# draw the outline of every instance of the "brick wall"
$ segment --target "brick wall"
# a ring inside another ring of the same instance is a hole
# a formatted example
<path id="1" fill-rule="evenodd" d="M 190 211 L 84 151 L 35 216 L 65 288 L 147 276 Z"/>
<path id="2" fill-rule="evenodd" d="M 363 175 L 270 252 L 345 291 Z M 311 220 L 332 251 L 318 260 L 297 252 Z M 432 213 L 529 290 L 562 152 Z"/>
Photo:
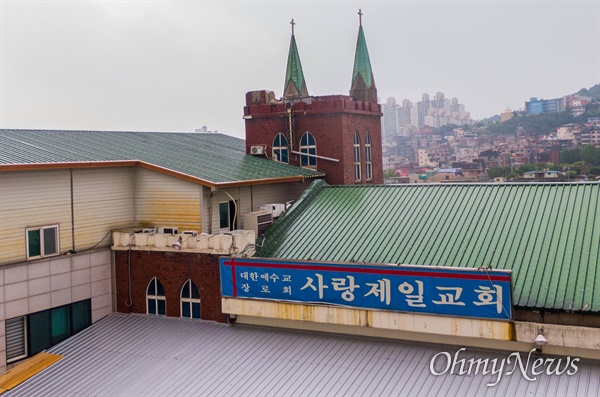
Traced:
<path id="1" fill-rule="evenodd" d="M 340 185 L 374 183 L 383 183 L 383 169 L 380 108 L 377 103 L 357 102 L 346 96 L 338 96 L 312 98 L 311 104 L 299 103 L 294 104 L 294 125 L 295 135 L 294 150 L 299 151 L 300 140 L 305 131 L 310 131 L 315 138 L 317 145 L 317 155 L 337 159 L 338 163 L 317 158 L 317 168 L 326 173 L 326 181 L 330 184 Z M 265 104 L 255 105 L 251 102 L 245 107 L 246 121 L 246 144 L 248 153 L 252 145 L 267 145 L 267 155 L 271 157 L 273 140 L 280 131 L 287 137 L 285 109 L 285 104 L 269 105 Z M 358 130 L 361 140 L 361 182 L 354 182 L 354 134 Z M 364 147 L 366 131 L 371 135 L 373 181 L 366 181 L 365 151 Z M 299 155 L 290 154 L 290 164 L 299 166 Z"/>
<path id="2" fill-rule="evenodd" d="M 180 317 L 180 296 L 181 290 L 186 280 L 191 279 L 199 289 L 201 300 L 201 319 L 225 322 L 226 318 L 221 309 L 220 278 L 218 256 L 209 254 L 190 253 L 131 251 L 131 285 L 132 303 L 130 307 L 125 304 L 128 299 L 128 286 L 127 251 L 115 251 L 115 260 L 117 312 L 126 313 L 146 313 L 146 291 L 150 281 L 154 276 L 161 282 L 165 290 L 167 316 Z"/>

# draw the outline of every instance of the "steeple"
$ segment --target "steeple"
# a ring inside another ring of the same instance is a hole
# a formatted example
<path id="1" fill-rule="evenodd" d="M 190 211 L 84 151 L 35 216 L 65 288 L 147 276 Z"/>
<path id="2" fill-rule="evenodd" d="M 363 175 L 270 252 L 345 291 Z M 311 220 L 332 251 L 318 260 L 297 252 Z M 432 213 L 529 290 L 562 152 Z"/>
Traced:
<path id="1" fill-rule="evenodd" d="M 377 91 L 371 65 L 365 38 L 362 25 L 362 13 L 359 9 L 359 30 L 356 48 L 353 74 L 352 77 L 352 83 L 350 93 L 354 100 L 369 102 L 377 102 Z"/>
<path id="2" fill-rule="evenodd" d="M 292 27 L 292 33 L 289 52 L 288 56 L 286 76 L 285 80 L 283 97 L 286 99 L 290 99 L 303 97 L 307 97 L 308 93 L 303 73 L 294 33 L 294 19 L 290 23 Z"/>

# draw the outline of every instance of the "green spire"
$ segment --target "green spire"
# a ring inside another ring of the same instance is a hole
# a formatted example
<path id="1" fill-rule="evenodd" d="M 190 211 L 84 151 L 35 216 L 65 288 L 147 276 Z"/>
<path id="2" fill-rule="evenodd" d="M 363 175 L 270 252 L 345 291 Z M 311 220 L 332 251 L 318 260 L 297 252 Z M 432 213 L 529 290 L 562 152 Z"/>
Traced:
<path id="1" fill-rule="evenodd" d="M 377 103 L 377 91 L 371 65 L 363 29 L 362 24 L 362 11 L 359 9 L 359 30 L 356 48 L 353 74 L 350 92 L 350 96 L 356 101 L 373 102 Z"/>
<path id="2" fill-rule="evenodd" d="M 360 75 L 367 89 L 374 85 L 374 82 L 372 70 L 369 56 L 365 38 L 362 26 L 360 25 L 356 48 L 352 81 L 352 88 L 359 88 L 355 86 L 357 82 L 357 76 Z M 360 88 L 365 88 L 364 86 Z"/>
<path id="3" fill-rule="evenodd" d="M 294 34 L 292 34 L 288 58 L 286 75 L 284 87 L 284 98 L 290 98 L 307 97 L 308 93 L 297 48 Z"/>

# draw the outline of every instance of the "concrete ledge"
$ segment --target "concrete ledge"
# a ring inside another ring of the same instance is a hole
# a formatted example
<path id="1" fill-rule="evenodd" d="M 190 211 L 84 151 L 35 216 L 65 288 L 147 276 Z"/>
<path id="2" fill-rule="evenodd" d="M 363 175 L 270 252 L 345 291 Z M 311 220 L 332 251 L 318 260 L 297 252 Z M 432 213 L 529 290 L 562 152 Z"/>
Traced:
<path id="1" fill-rule="evenodd" d="M 301 321 L 382 329 L 385 330 L 415 332 L 429 334 L 509 341 L 514 340 L 513 324 L 511 322 L 428 315 L 348 308 L 335 306 L 299 304 L 286 302 L 228 298 L 222 298 L 222 309 L 224 313 L 230 314 Z"/>
<path id="2" fill-rule="evenodd" d="M 202 233 L 195 237 L 188 235 L 176 235 L 124 232 L 113 232 L 113 241 L 112 250 L 136 250 L 170 252 L 188 252 L 227 255 L 231 253 L 237 253 L 245 249 L 246 247 L 255 243 L 255 234 L 253 230 L 241 230 L 226 234 L 213 235 Z M 181 249 L 177 250 L 172 247 L 181 236 Z M 252 249 L 249 253 L 255 252 Z"/>
<path id="3" fill-rule="evenodd" d="M 548 342 L 548 346 L 557 346 L 572 347 L 597 350 L 597 356 L 600 360 L 600 329 L 596 328 L 539 323 L 531 322 L 515 322 L 516 334 L 517 341 L 529 342 L 533 341 L 537 336 L 540 330 L 543 329 L 544 335 Z"/>

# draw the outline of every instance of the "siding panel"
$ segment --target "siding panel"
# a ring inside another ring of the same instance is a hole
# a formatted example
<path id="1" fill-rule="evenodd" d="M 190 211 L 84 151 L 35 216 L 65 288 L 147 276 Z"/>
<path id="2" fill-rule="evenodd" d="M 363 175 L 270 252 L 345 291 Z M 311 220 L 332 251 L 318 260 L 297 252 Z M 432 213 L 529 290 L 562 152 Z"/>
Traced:
<path id="1" fill-rule="evenodd" d="M 162 226 L 177 226 L 180 230 L 194 230 L 201 231 L 202 186 L 197 184 L 145 169 L 139 168 L 135 170 L 135 220 L 138 225 L 147 227 Z"/>
<path id="2" fill-rule="evenodd" d="M 71 249 L 70 179 L 69 170 L 0 172 L 0 226 L 0 264 L 9 263 L 26 260 L 26 248 L 25 229 L 29 227 L 59 224 L 60 234 L 60 253 Z"/>
<path id="3" fill-rule="evenodd" d="M 99 246 L 108 246 L 111 240 L 105 236 L 110 230 L 120 228 L 133 226 L 134 222 L 134 199 L 133 168 L 129 167 L 121 168 L 91 169 L 73 169 L 73 184 L 75 228 L 75 246 L 78 251 L 89 248 L 100 242 Z"/>

